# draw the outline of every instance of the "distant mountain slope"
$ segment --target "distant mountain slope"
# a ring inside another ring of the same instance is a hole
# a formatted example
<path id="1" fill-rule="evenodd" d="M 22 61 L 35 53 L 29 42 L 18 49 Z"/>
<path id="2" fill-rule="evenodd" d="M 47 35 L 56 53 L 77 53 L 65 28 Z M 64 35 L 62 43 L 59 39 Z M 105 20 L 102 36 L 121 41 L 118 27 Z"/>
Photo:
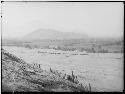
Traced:
<path id="1" fill-rule="evenodd" d="M 74 83 L 66 79 L 61 78 L 61 77 L 53 72 L 46 71 L 41 69 L 42 68 L 35 68 L 28 64 L 26 62 L 19 58 L 9 53 L 3 49 L 2 50 L 2 92 L 84 92 L 89 90 L 90 89 L 85 88 L 79 84 Z"/>
<path id="2" fill-rule="evenodd" d="M 80 34 L 71 32 L 61 32 L 56 30 L 48 29 L 39 29 L 35 31 L 30 33 L 30 34 L 27 35 L 22 38 L 28 40 L 36 39 L 34 40 L 45 39 L 58 39 L 62 40 L 67 39 L 81 39 L 88 38 L 88 36 L 84 34 Z"/>

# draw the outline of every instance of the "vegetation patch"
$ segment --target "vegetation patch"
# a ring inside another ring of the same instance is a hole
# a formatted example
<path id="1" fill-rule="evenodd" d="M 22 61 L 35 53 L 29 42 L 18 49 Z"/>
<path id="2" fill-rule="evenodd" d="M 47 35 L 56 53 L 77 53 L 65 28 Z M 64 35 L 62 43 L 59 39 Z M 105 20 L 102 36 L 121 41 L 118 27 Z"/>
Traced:
<path id="1" fill-rule="evenodd" d="M 84 85 L 79 85 L 79 80 L 78 82 L 77 76 L 74 75 L 73 70 L 71 75 L 64 74 L 55 70 L 54 70 L 50 68 L 50 72 L 49 70 L 48 72 L 41 69 L 43 68 L 38 65 L 38 70 L 36 71 L 37 68 L 34 66 L 27 64 L 26 62 L 19 58 L 13 55 L 2 49 L 2 92 L 27 92 L 31 91 L 32 92 L 61 92 L 59 91 L 63 92 L 67 91 L 72 92 L 87 92 L 92 90 L 87 88 L 91 88 L 91 86 L 87 87 L 82 86 Z"/>

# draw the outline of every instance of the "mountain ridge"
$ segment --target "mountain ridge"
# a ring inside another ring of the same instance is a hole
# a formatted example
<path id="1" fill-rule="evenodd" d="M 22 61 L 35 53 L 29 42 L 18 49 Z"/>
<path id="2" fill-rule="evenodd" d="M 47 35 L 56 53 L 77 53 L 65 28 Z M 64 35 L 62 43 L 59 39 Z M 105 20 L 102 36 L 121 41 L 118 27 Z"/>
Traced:
<path id="1" fill-rule="evenodd" d="M 30 40 L 34 39 L 32 40 L 36 39 L 34 40 L 41 39 L 58 39 L 62 40 L 67 39 L 81 39 L 88 38 L 88 35 L 84 34 L 82 34 L 71 32 L 64 32 L 52 29 L 44 29 L 40 28 L 24 36 L 23 39 L 28 40 Z"/>

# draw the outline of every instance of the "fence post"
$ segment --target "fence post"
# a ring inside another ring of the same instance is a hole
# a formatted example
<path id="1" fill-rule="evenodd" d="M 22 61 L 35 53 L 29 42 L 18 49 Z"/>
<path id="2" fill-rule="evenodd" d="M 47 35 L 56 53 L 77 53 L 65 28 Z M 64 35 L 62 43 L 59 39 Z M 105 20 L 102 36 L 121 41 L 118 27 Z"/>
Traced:
<path id="1" fill-rule="evenodd" d="M 89 89 L 91 93 L 91 86 L 89 82 Z"/>

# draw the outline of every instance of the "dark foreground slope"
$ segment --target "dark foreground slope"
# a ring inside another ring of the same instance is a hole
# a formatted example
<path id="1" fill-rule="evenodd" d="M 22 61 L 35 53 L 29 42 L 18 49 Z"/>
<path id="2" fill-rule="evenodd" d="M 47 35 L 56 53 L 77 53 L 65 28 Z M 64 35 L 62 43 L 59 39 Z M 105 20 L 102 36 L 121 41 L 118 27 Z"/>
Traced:
<path id="1" fill-rule="evenodd" d="M 57 75 L 49 71 L 46 71 L 41 69 L 35 68 L 28 64 L 26 62 L 19 58 L 13 55 L 2 49 L 2 92 L 84 92 L 89 91 L 89 89 L 84 87 L 78 83 L 77 84 L 72 82 Z"/>

